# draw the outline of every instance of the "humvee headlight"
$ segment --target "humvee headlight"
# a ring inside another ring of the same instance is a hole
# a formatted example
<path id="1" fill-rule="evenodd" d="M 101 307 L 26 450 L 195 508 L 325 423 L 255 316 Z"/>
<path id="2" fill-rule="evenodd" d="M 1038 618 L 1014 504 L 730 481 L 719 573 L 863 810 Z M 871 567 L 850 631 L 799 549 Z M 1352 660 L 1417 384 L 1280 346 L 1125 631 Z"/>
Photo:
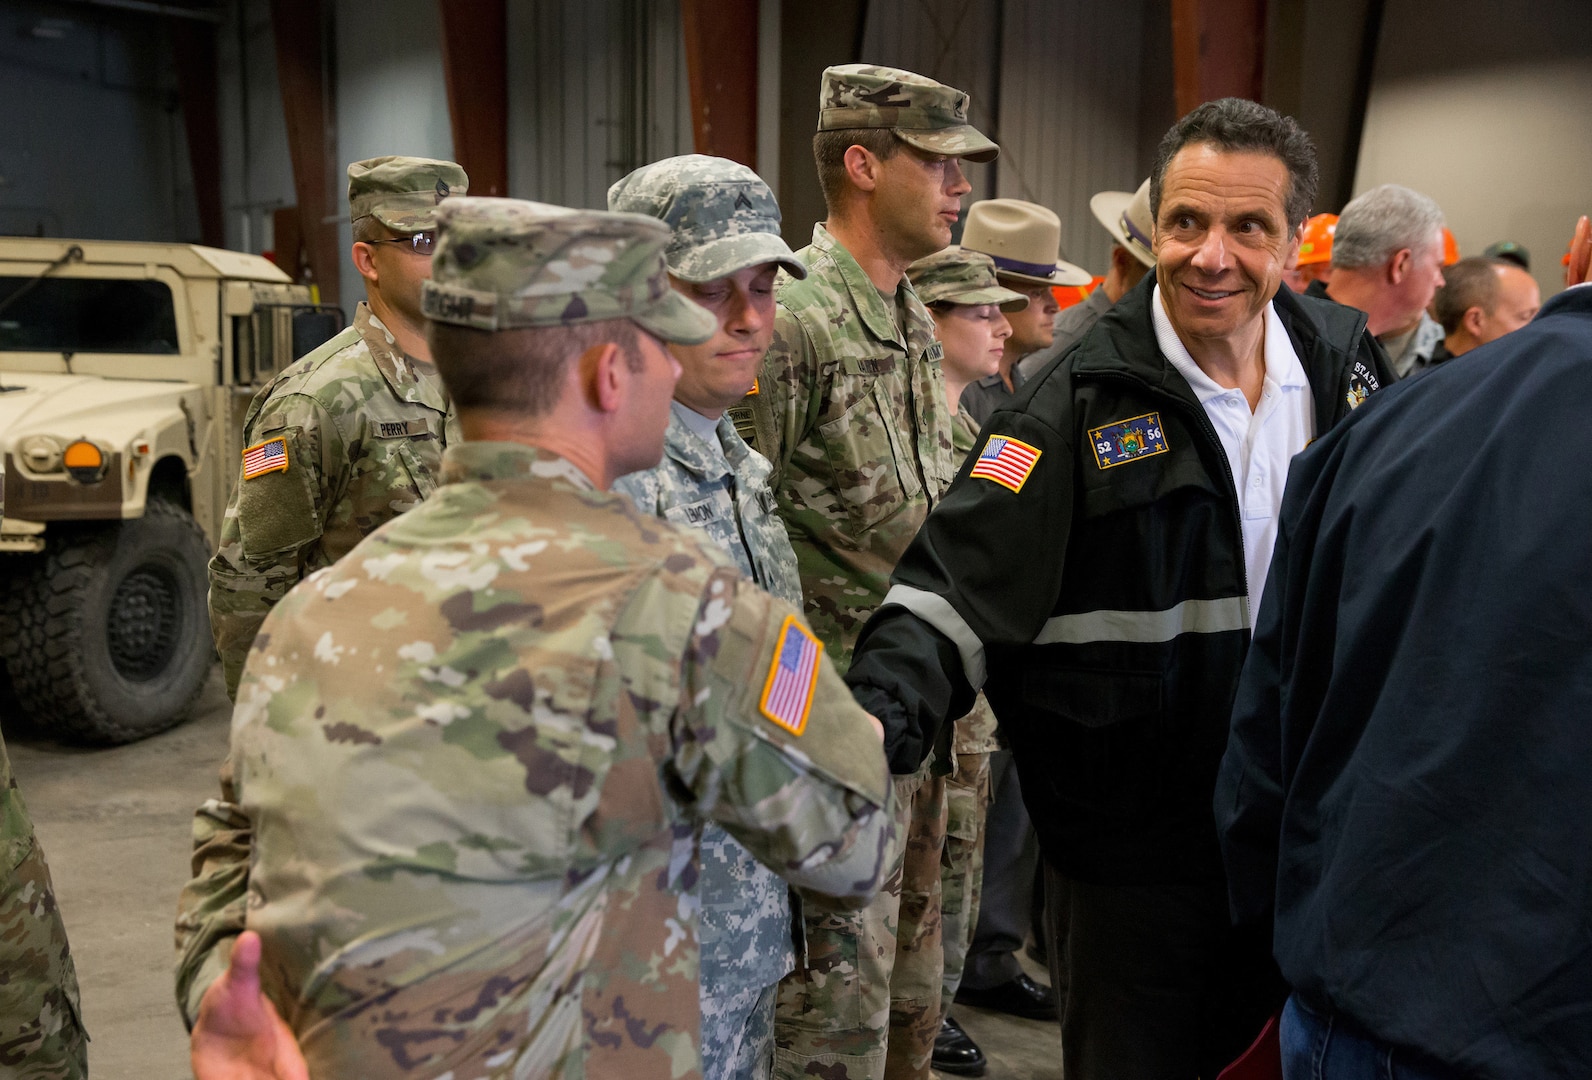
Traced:
<path id="1" fill-rule="evenodd" d="M 36 435 L 25 439 L 20 446 L 20 454 L 28 469 L 34 473 L 45 474 L 59 471 L 62 463 L 62 445 L 53 437 Z"/>
<path id="2" fill-rule="evenodd" d="M 81 483 L 94 483 L 103 478 L 106 468 L 106 457 L 97 445 L 91 442 L 81 439 L 68 445 L 63 452 L 63 463 L 71 477 Z"/>

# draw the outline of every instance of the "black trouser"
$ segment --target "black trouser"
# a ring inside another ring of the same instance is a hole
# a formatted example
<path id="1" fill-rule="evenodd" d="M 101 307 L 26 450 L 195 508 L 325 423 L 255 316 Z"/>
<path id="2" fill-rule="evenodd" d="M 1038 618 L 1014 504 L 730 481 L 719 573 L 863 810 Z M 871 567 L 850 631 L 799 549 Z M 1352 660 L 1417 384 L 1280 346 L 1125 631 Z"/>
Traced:
<path id="1" fill-rule="evenodd" d="M 1047 945 L 1060 1016 L 1064 1073 L 1068 1080 L 1210 1080 L 1245 1050 L 1288 993 L 1270 955 L 1269 938 L 1239 934 L 1230 927 L 1225 885 L 1101 886 L 1069 879 L 1045 864 Z"/>
<path id="2" fill-rule="evenodd" d="M 1038 843 L 1023 800 L 1019 781 L 1010 750 L 998 750 L 991 754 L 991 781 L 993 797 L 986 819 L 981 903 L 976 927 L 963 972 L 961 986 L 976 990 L 992 989 L 1015 979 L 1023 971 L 1016 954 L 1023 946 L 1031 923 L 1033 884 L 1038 880 Z"/>

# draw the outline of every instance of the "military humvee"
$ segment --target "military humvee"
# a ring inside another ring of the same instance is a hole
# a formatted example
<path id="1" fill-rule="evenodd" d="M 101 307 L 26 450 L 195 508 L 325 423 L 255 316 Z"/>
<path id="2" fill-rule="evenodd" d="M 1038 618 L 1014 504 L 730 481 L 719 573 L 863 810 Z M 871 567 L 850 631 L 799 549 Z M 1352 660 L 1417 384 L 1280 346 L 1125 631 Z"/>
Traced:
<path id="1" fill-rule="evenodd" d="M 24 719 L 77 739 L 105 743 L 130 742 L 185 719 L 204 683 L 214 655 L 206 604 L 206 569 L 240 465 L 242 419 L 253 394 L 281 368 L 331 336 L 342 326 L 341 312 L 312 304 L 310 294 L 263 257 L 185 244 L 0 238 L 0 654 Z"/>

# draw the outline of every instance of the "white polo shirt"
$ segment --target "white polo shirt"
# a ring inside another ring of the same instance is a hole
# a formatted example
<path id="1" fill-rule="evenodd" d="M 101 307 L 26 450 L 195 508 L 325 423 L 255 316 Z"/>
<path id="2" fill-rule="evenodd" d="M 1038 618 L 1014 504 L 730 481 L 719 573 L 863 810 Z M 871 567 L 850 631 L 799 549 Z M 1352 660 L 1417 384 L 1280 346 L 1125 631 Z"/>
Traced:
<path id="1" fill-rule="evenodd" d="M 1279 514 L 1290 460 L 1314 438 L 1314 400 L 1303 367 L 1272 303 L 1265 306 L 1264 356 L 1266 371 L 1260 400 L 1252 413 L 1242 389 L 1221 387 L 1200 369 L 1178 337 L 1164 309 L 1159 286 L 1155 286 L 1151 314 L 1160 351 L 1189 384 L 1211 422 L 1223 446 L 1238 496 L 1249 590 L 1249 620 L 1254 626 L 1275 542 Z"/>

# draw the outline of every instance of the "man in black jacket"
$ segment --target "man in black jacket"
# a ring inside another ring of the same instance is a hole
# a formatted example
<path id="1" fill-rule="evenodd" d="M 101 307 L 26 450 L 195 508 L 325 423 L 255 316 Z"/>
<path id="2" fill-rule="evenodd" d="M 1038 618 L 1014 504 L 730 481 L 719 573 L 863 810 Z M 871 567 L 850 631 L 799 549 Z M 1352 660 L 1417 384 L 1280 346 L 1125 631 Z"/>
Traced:
<path id="1" fill-rule="evenodd" d="M 1592 393 L 1592 285 L 1553 297 L 1530 325 L 1440 366 L 1327 435 L 1297 460 L 1288 484 L 1270 580 L 1239 691 L 1215 802 L 1235 916 L 1275 926 L 1275 955 L 1294 993 L 1283 1015 L 1284 1076 L 1370 1079 L 1370 1064 L 1391 1052 L 1427 1077 L 1501 1078 L 1592 1075 L 1592 785 L 1592 602 L 1585 540 L 1592 534 L 1592 428 L 1584 419 Z M 1573 248 L 1575 280 L 1585 280 L 1592 250 L 1584 217 Z"/>
<path id="2" fill-rule="evenodd" d="M 1251 102 L 1226 98 L 1194 109 L 1163 138 L 1150 186 L 1157 271 L 1119 301 L 1084 339 L 991 416 L 955 484 L 899 562 L 887 599 L 862 631 L 848 679 L 858 697 L 894 730 L 915 730 L 924 738 L 969 707 L 982 686 L 1007 732 L 1045 859 L 1051 960 L 1060 986 L 1064 1068 L 1070 1080 L 1211 1077 L 1240 1051 L 1282 999 L 1264 940 L 1238 941 L 1231 931 L 1210 800 L 1290 457 L 1390 379 L 1361 312 L 1277 289 L 1315 194 L 1314 147 L 1292 120 Z"/>

